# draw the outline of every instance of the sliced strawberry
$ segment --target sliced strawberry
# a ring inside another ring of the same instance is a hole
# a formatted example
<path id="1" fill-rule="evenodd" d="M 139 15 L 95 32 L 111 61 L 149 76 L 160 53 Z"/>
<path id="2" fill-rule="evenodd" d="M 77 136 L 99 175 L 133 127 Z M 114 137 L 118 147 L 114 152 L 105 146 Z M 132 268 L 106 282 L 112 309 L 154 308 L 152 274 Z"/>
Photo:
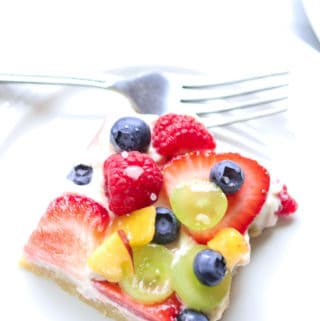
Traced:
<path id="1" fill-rule="evenodd" d="M 182 309 L 181 302 L 177 298 L 175 294 L 173 294 L 163 302 L 149 305 L 142 304 L 135 301 L 123 292 L 118 285 L 114 283 L 110 283 L 106 281 L 92 281 L 94 286 L 99 292 L 124 308 L 145 320 L 152 321 L 175 321 L 177 316 Z"/>
<path id="2" fill-rule="evenodd" d="M 24 252 L 26 256 L 37 262 L 51 265 L 64 270 L 70 273 L 77 278 L 81 278 L 86 272 L 86 264 L 88 255 L 100 244 L 104 237 L 106 229 L 109 223 L 109 214 L 103 206 L 93 200 L 83 196 L 72 194 L 67 194 L 57 198 L 51 202 L 46 212 L 41 219 L 36 229 L 30 237 L 25 247 Z"/>
<path id="3" fill-rule="evenodd" d="M 217 225 L 210 229 L 203 231 L 189 230 L 189 233 L 200 243 L 205 243 L 211 239 L 222 227 L 234 227 L 242 233 L 246 231 L 248 227 L 260 210 L 266 199 L 267 193 L 269 189 L 270 179 L 268 172 L 254 160 L 242 156 L 236 153 L 228 153 L 216 154 L 212 151 L 204 151 L 184 154 L 176 157 L 164 166 L 163 172 L 164 176 L 164 187 L 168 195 L 179 184 L 186 181 L 194 179 L 200 179 L 209 180 L 210 169 L 214 164 L 223 160 L 231 160 L 239 164 L 244 172 L 245 178 L 243 185 L 238 192 L 227 196 L 228 200 L 228 208 L 223 218 Z"/>

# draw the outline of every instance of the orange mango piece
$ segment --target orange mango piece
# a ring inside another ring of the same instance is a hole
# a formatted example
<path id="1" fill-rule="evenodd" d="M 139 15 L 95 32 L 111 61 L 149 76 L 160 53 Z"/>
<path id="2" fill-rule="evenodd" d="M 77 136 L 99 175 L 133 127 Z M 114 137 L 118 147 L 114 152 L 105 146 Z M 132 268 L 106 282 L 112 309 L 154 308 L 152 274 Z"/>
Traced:
<path id="1" fill-rule="evenodd" d="M 208 247 L 212 249 L 221 253 L 224 257 L 226 261 L 228 269 L 231 269 L 237 265 L 241 265 L 240 263 L 246 254 L 249 254 L 250 250 L 249 244 L 243 235 L 237 230 L 233 228 L 228 227 L 220 230 L 207 244 Z"/>
<path id="2" fill-rule="evenodd" d="M 132 250 L 129 244 L 129 242 L 123 230 L 120 230 L 113 233 L 106 238 L 95 250 L 89 257 L 87 261 L 89 268 L 96 273 L 102 276 L 110 282 L 118 282 L 122 280 L 124 276 L 128 273 L 133 273 L 134 269 L 133 264 L 133 259 Z"/>
<path id="3" fill-rule="evenodd" d="M 131 246 L 140 246 L 145 245 L 151 242 L 154 236 L 155 232 L 155 226 L 156 210 L 154 206 L 150 206 L 137 210 L 127 215 L 120 216 L 116 217 L 110 226 L 108 233 L 113 233 L 118 230 L 122 230 L 125 232 Z"/>

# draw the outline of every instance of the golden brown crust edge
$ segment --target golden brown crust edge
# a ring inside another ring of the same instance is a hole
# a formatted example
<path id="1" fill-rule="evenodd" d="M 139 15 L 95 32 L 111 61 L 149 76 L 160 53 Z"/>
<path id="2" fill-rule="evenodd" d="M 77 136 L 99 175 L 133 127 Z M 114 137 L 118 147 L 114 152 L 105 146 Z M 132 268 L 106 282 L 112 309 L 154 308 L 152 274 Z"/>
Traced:
<path id="1" fill-rule="evenodd" d="M 76 286 L 71 282 L 61 278 L 54 272 L 27 261 L 23 258 L 19 261 L 19 266 L 26 270 L 35 274 L 39 276 L 44 277 L 53 281 L 61 287 L 65 291 L 72 295 L 77 296 L 81 300 L 87 304 L 91 306 L 100 312 L 105 316 L 115 320 L 116 321 L 133 321 L 133 318 L 126 315 L 116 307 L 109 303 L 103 303 L 99 301 L 90 300 L 82 295 L 77 290 Z M 141 318 L 137 319 L 138 320 L 142 320 Z"/>
<path id="2" fill-rule="evenodd" d="M 97 310 L 105 316 L 115 321 L 142 321 L 146 319 L 136 316 L 128 313 L 125 309 L 121 310 L 112 304 L 111 303 L 92 300 L 85 297 L 78 291 L 75 284 L 67 280 L 62 278 L 53 271 L 37 265 L 26 260 L 27 259 L 22 258 L 19 263 L 20 267 L 41 277 L 44 277 L 52 281 L 61 287 L 62 289 L 70 294 L 75 296 L 85 303 L 89 305 Z M 225 309 L 229 303 L 229 294 L 224 301 L 224 308 L 220 312 L 218 311 L 213 312 L 210 318 L 211 321 L 215 321 L 220 320 Z"/>

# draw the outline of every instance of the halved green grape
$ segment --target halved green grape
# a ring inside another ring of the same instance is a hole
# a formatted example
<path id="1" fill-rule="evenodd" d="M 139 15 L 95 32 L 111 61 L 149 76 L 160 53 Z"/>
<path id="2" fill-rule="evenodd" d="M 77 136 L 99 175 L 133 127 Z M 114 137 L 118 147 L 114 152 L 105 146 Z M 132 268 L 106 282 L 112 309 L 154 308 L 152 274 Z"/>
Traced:
<path id="1" fill-rule="evenodd" d="M 212 286 L 207 286 L 201 283 L 196 276 L 193 270 L 193 262 L 196 254 L 202 250 L 207 248 L 203 245 L 193 245 L 185 254 L 180 257 L 174 265 L 172 271 L 172 284 L 174 289 L 185 305 L 189 308 L 202 311 L 209 311 L 215 308 L 219 305 L 229 292 L 231 281 L 231 273 L 228 271 L 222 281 L 218 285 Z"/>
<path id="2" fill-rule="evenodd" d="M 129 274 L 119 283 L 122 290 L 139 302 L 148 304 L 151 303 L 161 302 L 171 295 L 173 291 L 171 283 L 170 274 L 172 263 L 173 255 L 167 248 L 162 245 L 152 244 L 148 244 L 140 247 L 133 248 L 134 274 Z"/>
<path id="3" fill-rule="evenodd" d="M 194 230 L 204 230 L 212 227 L 220 221 L 226 212 L 228 203 L 226 196 L 220 188 L 215 183 L 202 180 L 192 180 L 176 187 L 169 195 L 171 205 L 174 213 L 181 223 Z"/>

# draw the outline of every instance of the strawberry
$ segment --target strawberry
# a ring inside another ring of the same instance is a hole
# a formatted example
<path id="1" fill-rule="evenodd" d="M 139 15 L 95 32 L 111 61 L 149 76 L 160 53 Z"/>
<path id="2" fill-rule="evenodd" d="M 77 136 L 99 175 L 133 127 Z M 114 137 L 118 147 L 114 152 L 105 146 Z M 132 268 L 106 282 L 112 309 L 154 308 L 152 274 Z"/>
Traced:
<path id="1" fill-rule="evenodd" d="M 123 292 L 118 285 L 114 283 L 110 283 L 106 281 L 97 281 L 93 280 L 92 283 L 95 288 L 102 294 L 120 305 L 124 308 L 138 316 L 146 320 L 151 321 L 176 321 L 176 316 L 178 315 L 182 308 L 180 301 L 177 298 L 175 294 L 173 294 L 168 298 L 164 301 L 160 303 L 151 304 L 147 305 L 135 301 Z"/>
<path id="2" fill-rule="evenodd" d="M 149 206 L 158 200 L 163 181 L 162 173 L 153 159 L 146 154 L 135 151 L 123 152 L 119 154 L 112 154 L 104 163 L 105 192 L 109 199 L 109 207 L 115 214 L 120 215 L 126 214 L 138 209 Z"/>
<path id="3" fill-rule="evenodd" d="M 179 184 L 186 181 L 194 179 L 200 179 L 209 180 L 209 175 L 211 167 L 218 162 L 228 159 L 233 161 L 239 164 L 244 172 L 245 179 L 243 184 L 239 191 L 231 195 L 227 195 L 228 203 L 227 211 L 221 221 L 211 229 L 198 231 L 192 230 L 187 231 L 200 243 L 205 243 L 211 239 L 221 228 L 228 227 L 232 227 L 244 234 L 248 227 L 260 210 L 266 199 L 267 193 L 269 189 L 270 179 L 268 172 L 260 165 L 255 161 L 235 153 L 228 153 L 216 154 L 211 151 L 200 151 L 178 156 L 174 158 L 164 166 L 163 170 L 164 180 L 164 185 L 167 195 Z"/>
<path id="4" fill-rule="evenodd" d="M 285 185 L 283 185 L 281 190 L 278 195 L 279 198 L 281 203 L 280 202 L 280 207 L 278 211 L 275 213 L 279 216 L 286 216 L 292 214 L 297 210 L 298 206 L 298 205 L 294 198 L 288 193 L 287 186 Z"/>
<path id="5" fill-rule="evenodd" d="M 152 144 L 156 151 L 161 155 L 170 157 L 188 152 L 199 150 L 214 149 L 216 145 L 213 135 L 209 132 L 203 124 L 197 121 L 194 117 L 187 115 L 179 115 L 171 113 L 160 116 L 155 123 L 152 133 Z"/>
<path id="6" fill-rule="evenodd" d="M 73 194 L 66 194 L 53 200 L 49 205 L 45 213 L 42 217 L 37 227 L 29 238 L 24 250 L 26 257 L 34 261 L 55 266 L 55 267 L 68 272 L 78 278 L 85 277 L 87 258 L 96 247 L 102 242 L 110 219 L 107 210 L 101 205 L 95 201 L 84 196 Z"/>

